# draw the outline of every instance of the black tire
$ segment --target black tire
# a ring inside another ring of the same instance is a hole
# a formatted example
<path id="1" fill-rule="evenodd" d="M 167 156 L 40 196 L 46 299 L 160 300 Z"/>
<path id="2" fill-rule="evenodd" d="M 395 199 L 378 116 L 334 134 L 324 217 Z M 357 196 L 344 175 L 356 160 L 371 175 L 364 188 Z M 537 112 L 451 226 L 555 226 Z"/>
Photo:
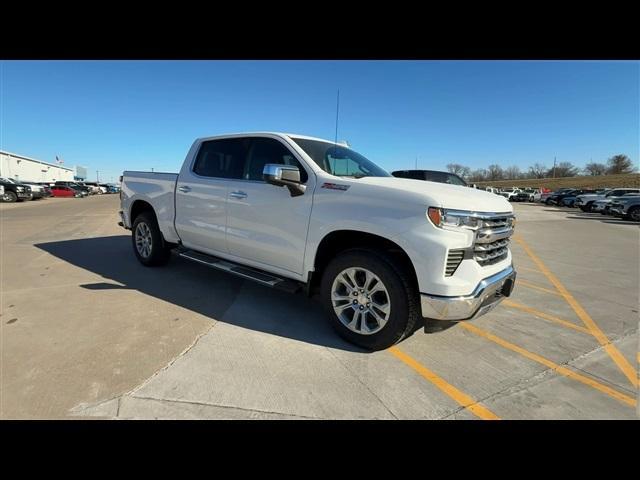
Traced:
<path id="1" fill-rule="evenodd" d="M 625 219 L 637 222 L 640 221 L 640 206 L 635 206 L 630 208 L 625 216 Z"/>
<path id="2" fill-rule="evenodd" d="M 409 274 L 387 255 L 378 251 L 362 249 L 354 249 L 343 252 L 333 259 L 326 268 L 321 279 L 321 301 L 326 311 L 329 322 L 339 335 L 349 342 L 369 350 L 380 350 L 385 349 L 395 344 L 414 331 L 414 327 L 421 318 L 420 309 L 419 293 Z M 341 322 L 334 310 L 331 297 L 333 282 L 340 273 L 351 267 L 358 267 L 367 269 L 381 280 L 388 292 L 391 307 L 389 317 L 386 324 L 378 332 L 371 334 L 361 334 L 351 330 Z"/>
<path id="3" fill-rule="evenodd" d="M 135 255 L 142 264 L 149 267 L 165 265 L 170 259 L 171 250 L 165 241 L 159 228 L 155 216 L 152 212 L 146 211 L 139 214 L 135 219 L 132 228 L 132 244 Z M 136 232 L 140 229 L 145 228 L 140 224 L 144 224 L 149 231 L 151 239 L 150 246 L 150 253 L 145 256 L 141 254 L 136 243 Z"/>
<path id="4" fill-rule="evenodd" d="M 12 203 L 16 202 L 18 199 L 16 192 L 5 190 L 4 194 L 2 197 L 3 202 Z"/>
<path id="5" fill-rule="evenodd" d="M 589 213 L 592 212 L 593 202 L 588 202 L 585 206 L 585 212 Z"/>

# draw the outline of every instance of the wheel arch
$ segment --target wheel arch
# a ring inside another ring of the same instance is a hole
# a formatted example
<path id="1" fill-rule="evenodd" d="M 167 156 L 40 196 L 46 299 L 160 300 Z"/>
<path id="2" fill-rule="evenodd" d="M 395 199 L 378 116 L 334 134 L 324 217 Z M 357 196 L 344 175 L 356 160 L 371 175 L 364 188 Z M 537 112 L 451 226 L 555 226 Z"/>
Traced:
<path id="1" fill-rule="evenodd" d="M 312 294 L 318 290 L 321 278 L 328 263 L 337 255 L 346 250 L 358 249 L 378 251 L 390 256 L 401 268 L 407 272 L 414 285 L 418 288 L 417 274 L 409 256 L 400 245 L 382 236 L 357 230 L 342 229 L 330 232 L 323 237 L 316 250 L 313 266 L 313 272 L 307 286 L 308 295 Z"/>

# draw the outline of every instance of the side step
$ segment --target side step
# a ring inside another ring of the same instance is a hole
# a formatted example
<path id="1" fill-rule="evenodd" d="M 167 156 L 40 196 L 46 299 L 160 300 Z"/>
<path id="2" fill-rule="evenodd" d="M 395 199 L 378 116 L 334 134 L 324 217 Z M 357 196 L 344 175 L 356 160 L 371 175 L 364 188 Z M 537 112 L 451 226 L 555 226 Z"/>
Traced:
<path id="1" fill-rule="evenodd" d="M 248 279 L 252 280 L 263 285 L 285 291 L 289 293 L 294 293 L 302 288 L 302 284 L 293 280 L 280 277 L 258 270 L 212 256 L 191 250 L 179 249 L 175 252 L 181 257 L 220 270 Z"/>

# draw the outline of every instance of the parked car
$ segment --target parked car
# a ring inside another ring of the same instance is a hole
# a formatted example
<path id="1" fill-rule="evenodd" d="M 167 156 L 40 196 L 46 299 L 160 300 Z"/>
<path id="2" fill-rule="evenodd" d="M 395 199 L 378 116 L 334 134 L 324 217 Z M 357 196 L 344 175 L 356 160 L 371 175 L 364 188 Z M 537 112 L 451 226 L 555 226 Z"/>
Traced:
<path id="1" fill-rule="evenodd" d="M 67 186 L 79 191 L 84 192 L 81 196 L 87 196 L 90 194 L 91 190 L 90 186 L 86 185 L 80 185 L 79 183 L 70 181 L 56 181 L 54 185 L 58 185 Z"/>
<path id="2" fill-rule="evenodd" d="M 115 193 L 119 193 L 120 189 L 120 187 L 116 185 L 110 184 L 108 184 L 107 187 L 107 193 L 113 194 Z"/>
<path id="3" fill-rule="evenodd" d="M 499 196 L 500 195 L 504 197 L 509 201 L 512 201 L 516 194 L 517 195 L 520 191 L 520 189 L 516 187 L 508 187 L 500 190 Z"/>
<path id="4" fill-rule="evenodd" d="M 0 183 L 3 187 L 2 201 L 5 202 L 10 203 L 32 199 L 32 193 L 30 185 L 24 185 L 15 181 L 14 180 L 0 177 Z"/>
<path id="5" fill-rule="evenodd" d="M 29 185 L 32 191 L 32 200 L 41 199 L 51 195 L 44 186 L 39 184 L 39 183 L 27 181 L 21 181 L 21 184 L 25 185 Z"/>
<path id="6" fill-rule="evenodd" d="M 83 196 L 82 191 L 68 186 L 60 185 L 52 185 L 51 188 L 52 195 L 55 197 L 61 197 L 78 198 Z"/>
<path id="7" fill-rule="evenodd" d="M 560 206 L 573 206 L 577 196 L 585 194 L 586 195 L 595 193 L 595 190 L 585 189 L 574 189 L 566 191 L 559 193 L 555 193 L 548 197 L 546 201 L 547 204 L 554 204 Z M 565 198 L 567 200 L 565 203 Z"/>
<path id="8" fill-rule="evenodd" d="M 534 196 L 536 192 L 536 190 L 532 189 L 524 189 L 517 193 L 513 196 L 511 197 L 511 201 L 522 202 L 533 202 L 534 200 Z"/>
<path id="9" fill-rule="evenodd" d="M 626 195 L 611 202 L 609 210 L 614 216 L 638 222 L 640 222 L 640 196 L 632 195 Z"/>
<path id="10" fill-rule="evenodd" d="M 514 231 L 513 207 L 501 197 L 460 185 L 433 182 L 427 187 L 414 180 L 394 177 L 351 148 L 321 139 L 281 133 L 249 133 L 196 139 L 178 174 L 124 171 L 121 196 L 121 225 L 131 230 L 133 252 L 142 265 L 151 267 L 166 264 L 172 251 L 183 258 L 271 287 L 292 291 L 319 292 L 331 326 L 346 340 L 371 350 L 385 349 L 409 335 L 423 318 L 451 321 L 468 320 L 487 313 L 512 292 L 516 276 L 507 242 Z"/>
<path id="11" fill-rule="evenodd" d="M 591 211 L 605 215 L 611 215 L 610 208 L 612 203 L 620 199 L 638 196 L 638 194 L 633 192 L 617 196 L 610 195 L 603 199 L 597 200 L 593 202 Z"/>
<path id="12" fill-rule="evenodd" d="M 469 186 L 462 178 L 455 174 L 443 171 L 423 170 L 401 170 L 390 172 L 394 177 L 427 181 L 454 185 Z"/>
<path id="13" fill-rule="evenodd" d="M 594 211 L 594 203 L 597 201 L 606 199 L 610 197 L 621 196 L 630 193 L 640 193 L 640 189 L 636 188 L 619 188 L 615 189 L 604 190 L 594 194 L 580 195 L 577 196 L 574 205 L 585 212 L 589 212 Z"/>
<path id="14" fill-rule="evenodd" d="M 495 187 L 487 186 L 489 187 L 484 187 L 484 190 L 491 193 L 498 195 L 500 194 L 500 189 Z"/>
<path id="15" fill-rule="evenodd" d="M 545 188 L 544 187 L 537 190 L 539 191 L 534 194 L 534 200 L 532 201 L 537 202 L 544 203 L 549 196 L 553 193 L 551 189 Z"/>

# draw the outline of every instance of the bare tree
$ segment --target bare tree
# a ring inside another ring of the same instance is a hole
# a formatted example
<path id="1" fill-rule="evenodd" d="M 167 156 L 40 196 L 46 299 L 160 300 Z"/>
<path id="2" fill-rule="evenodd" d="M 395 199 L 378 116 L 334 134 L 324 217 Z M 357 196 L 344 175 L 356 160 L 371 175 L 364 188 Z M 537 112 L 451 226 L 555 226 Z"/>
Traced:
<path id="1" fill-rule="evenodd" d="M 529 167 L 529 172 L 531 177 L 534 178 L 538 179 L 545 178 L 547 170 L 546 166 L 543 166 L 545 165 L 539 163 L 535 163 L 534 165 Z"/>
<path id="2" fill-rule="evenodd" d="M 607 166 L 605 164 L 594 162 L 590 162 L 585 166 L 584 170 L 588 175 L 595 176 L 602 175 L 606 174 L 607 170 Z"/>
<path id="3" fill-rule="evenodd" d="M 547 177 L 569 177 L 576 176 L 578 172 L 578 168 L 573 165 L 572 163 L 568 162 L 561 162 L 554 167 L 551 167 L 547 172 Z"/>
<path id="4" fill-rule="evenodd" d="M 607 172 L 609 174 L 619 174 L 632 173 L 634 169 L 630 158 L 623 154 L 618 154 L 608 159 L 608 164 L 609 166 Z"/>
<path id="5" fill-rule="evenodd" d="M 519 167 L 514 165 L 509 167 L 504 170 L 504 177 L 507 179 L 511 180 L 518 179 L 520 175 L 520 169 Z"/>
<path id="6" fill-rule="evenodd" d="M 491 164 L 487 169 L 487 180 L 500 180 L 504 178 L 504 173 L 502 167 L 496 164 Z"/>
<path id="7" fill-rule="evenodd" d="M 455 174 L 463 178 L 465 178 L 469 177 L 470 173 L 470 168 L 460 164 L 454 163 L 449 163 L 451 164 L 447 164 L 447 170 L 451 173 Z"/>
<path id="8" fill-rule="evenodd" d="M 481 182 L 487 180 L 487 174 L 486 170 L 482 169 L 478 169 L 471 172 L 470 172 L 469 176 L 469 180 L 472 182 Z"/>

